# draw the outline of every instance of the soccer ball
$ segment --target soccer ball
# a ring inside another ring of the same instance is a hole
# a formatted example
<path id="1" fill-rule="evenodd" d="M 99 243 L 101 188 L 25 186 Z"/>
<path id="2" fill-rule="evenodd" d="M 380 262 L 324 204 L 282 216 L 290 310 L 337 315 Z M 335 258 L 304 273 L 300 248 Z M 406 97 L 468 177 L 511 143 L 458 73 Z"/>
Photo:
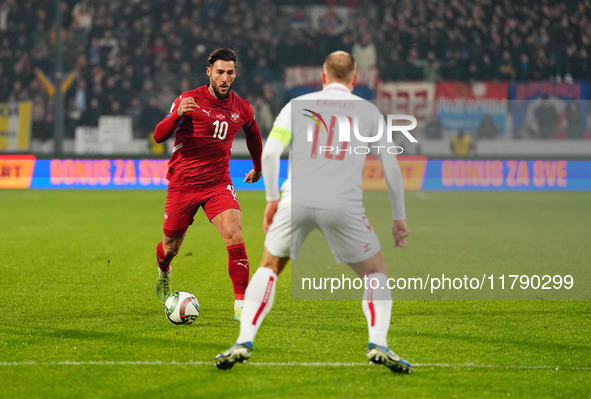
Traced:
<path id="1" fill-rule="evenodd" d="M 175 324 L 192 324 L 198 316 L 200 312 L 200 306 L 195 296 L 188 292 L 180 291 L 174 293 L 168 297 L 165 303 L 165 314 L 170 321 Z"/>

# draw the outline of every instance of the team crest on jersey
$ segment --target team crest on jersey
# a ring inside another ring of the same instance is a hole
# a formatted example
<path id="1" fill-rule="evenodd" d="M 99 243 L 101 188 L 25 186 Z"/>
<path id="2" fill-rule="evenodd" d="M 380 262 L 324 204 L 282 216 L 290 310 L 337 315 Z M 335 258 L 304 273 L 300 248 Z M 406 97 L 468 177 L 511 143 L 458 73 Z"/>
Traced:
<path id="1" fill-rule="evenodd" d="M 231 114 L 231 118 L 233 122 L 237 123 L 240 117 L 240 113 L 237 111 L 233 111 Z"/>

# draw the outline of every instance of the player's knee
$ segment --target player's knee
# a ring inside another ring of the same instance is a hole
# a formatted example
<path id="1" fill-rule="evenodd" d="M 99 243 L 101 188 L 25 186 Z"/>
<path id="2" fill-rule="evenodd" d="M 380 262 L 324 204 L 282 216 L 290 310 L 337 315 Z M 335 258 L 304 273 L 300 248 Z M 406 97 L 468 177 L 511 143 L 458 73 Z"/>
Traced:
<path id="1" fill-rule="evenodd" d="M 270 269 L 278 275 L 282 272 L 289 260 L 289 257 L 281 258 L 273 255 L 265 248 L 261 262 L 259 267 L 264 267 Z"/>
<path id="2" fill-rule="evenodd" d="M 237 245 L 243 242 L 243 238 L 242 233 L 239 227 L 235 226 L 223 230 L 223 238 L 227 246 L 233 245 Z"/>

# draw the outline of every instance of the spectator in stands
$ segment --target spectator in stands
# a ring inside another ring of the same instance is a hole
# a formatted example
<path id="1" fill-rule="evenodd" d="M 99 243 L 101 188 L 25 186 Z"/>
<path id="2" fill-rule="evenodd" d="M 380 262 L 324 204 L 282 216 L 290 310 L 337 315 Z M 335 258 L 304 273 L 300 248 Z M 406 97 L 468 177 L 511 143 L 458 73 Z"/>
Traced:
<path id="1" fill-rule="evenodd" d="M 457 157 L 464 157 L 475 154 L 475 144 L 472 142 L 471 137 L 465 134 L 464 129 L 459 129 L 456 135 L 452 139 L 450 147 L 453 155 Z"/>
<path id="2" fill-rule="evenodd" d="M 578 101 L 571 101 L 568 105 L 565 111 L 565 117 L 567 125 L 565 135 L 565 139 L 581 139 L 583 135 L 584 129 L 583 123 L 583 118 L 580 110 Z"/>
<path id="3" fill-rule="evenodd" d="M 261 97 L 259 96 L 253 99 L 249 100 L 253 107 L 254 112 L 262 136 L 265 137 L 269 134 L 273 125 L 274 119 L 274 114 L 271 109 L 271 106 Z"/>
<path id="4" fill-rule="evenodd" d="M 440 62 L 436 58 L 435 52 L 429 51 L 426 59 L 416 60 L 414 63 L 415 66 L 422 68 L 422 78 L 427 81 L 436 82 L 440 80 L 441 78 L 440 72 L 441 66 Z"/>
<path id="5" fill-rule="evenodd" d="M 497 75 L 491 57 L 486 53 L 482 55 L 482 58 L 478 67 L 479 72 L 478 76 L 480 80 L 491 80 L 496 79 Z"/>
<path id="6" fill-rule="evenodd" d="M 119 43 L 118 39 L 113 36 L 112 30 L 106 29 L 103 36 L 98 42 L 100 51 L 100 61 L 103 68 L 107 67 L 114 68 L 118 61 L 117 57 L 119 52 Z"/>
<path id="7" fill-rule="evenodd" d="M 372 42 L 372 38 L 370 33 L 366 31 L 361 33 L 359 41 L 353 44 L 352 51 L 352 55 L 355 59 L 357 68 L 374 68 L 377 64 L 377 53 L 375 44 Z"/>
<path id="8" fill-rule="evenodd" d="M 236 88 L 244 96 L 263 97 L 276 114 L 283 101 L 282 74 L 286 66 L 317 64 L 318 48 L 352 50 L 360 66 L 378 66 L 382 80 L 436 81 L 441 78 L 456 80 L 546 80 L 567 81 L 590 78 L 591 74 L 591 32 L 589 28 L 591 16 L 591 2 L 587 0 L 564 2 L 514 0 L 509 3 L 486 0 L 439 2 L 432 0 L 401 1 L 393 0 L 377 0 L 346 11 L 328 5 L 316 13 L 322 20 L 316 32 L 310 28 L 306 6 L 299 7 L 300 16 L 294 27 L 283 25 L 295 13 L 281 2 L 262 0 L 229 0 L 223 3 L 212 0 L 179 0 L 167 6 L 164 2 L 107 2 L 99 0 L 63 0 L 64 71 L 78 70 L 79 76 L 87 81 L 88 111 L 91 97 L 98 99 L 100 112 L 107 112 L 109 105 L 102 88 L 111 76 L 123 90 L 109 90 L 123 106 L 138 95 L 143 103 L 150 97 L 163 94 L 150 83 L 162 72 L 159 65 L 168 63 L 175 80 L 158 78 L 158 88 L 177 85 L 183 82 L 199 85 L 199 81 L 190 75 L 206 63 L 208 50 L 228 41 L 236 43 L 242 63 L 241 74 L 254 74 L 271 79 L 263 85 L 251 84 L 255 79 L 242 79 Z M 55 66 L 54 51 L 56 32 L 53 26 L 54 2 L 4 0 L 0 9 L 0 100 L 23 98 L 30 100 L 41 94 L 46 105 L 52 102 L 49 93 L 39 93 L 30 71 L 38 68 L 51 77 Z M 223 35 L 215 28 L 223 16 L 232 26 Z M 172 98 L 166 98 L 166 111 L 170 106 Z M 126 80 L 131 81 L 131 91 L 127 87 Z M 68 99 L 76 97 L 72 89 Z M 353 39 L 362 31 L 356 44 Z M 170 87 L 172 94 L 179 90 Z M 323 7 L 316 1 L 314 7 Z"/>
<path id="9" fill-rule="evenodd" d="M 520 56 L 520 61 L 517 67 L 516 74 L 516 80 L 522 81 L 526 81 L 532 79 L 532 74 L 531 67 L 527 53 L 522 53 Z"/>
<path id="10" fill-rule="evenodd" d="M 87 107 L 87 85 L 85 79 L 78 79 L 76 85 L 73 101 L 73 110 L 81 115 L 85 111 Z"/>
<path id="11" fill-rule="evenodd" d="M 382 60 L 380 60 L 380 78 L 384 81 L 397 81 L 401 80 L 404 75 L 404 67 L 400 59 L 399 53 L 396 51 L 391 51 L 387 56 L 388 58 L 384 59 L 382 64 Z"/>
<path id="12" fill-rule="evenodd" d="M 582 47 L 570 61 L 571 71 L 570 69 L 572 75 L 575 80 L 588 79 L 591 77 L 591 60 L 588 55 L 588 51 L 586 47 Z"/>
<path id="13" fill-rule="evenodd" d="M 149 98 L 147 104 L 142 108 L 139 119 L 139 128 L 138 137 L 143 137 L 145 138 L 152 137 L 155 127 L 162 119 L 166 112 L 162 112 L 162 110 L 158 107 L 157 98 L 153 96 Z"/>
<path id="14" fill-rule="evenodd" d="M 549 99 L 549 95 L 544 94 L 540 103 L 534 111 L 534 114 L 537 125 L 537 138 L 546 139 L 553 139 L 555 135 L 556 124 L 558 120 L 558 113 L 556 107 Z"/>
<path id="15" fill-rule="evenodd" d="M 103 112 L 100 107 L 100 103 L 98 98 L 91 98 L 89 102 L 89 107 L 83 112 L 79 121 L 79 126 L 98 126 L 98 120 L 100 116 Z"/>
<path id="16" fill-rule="evenodd" d="M 537 55 L 535 65 L 533 65 L 532 77 L 536 80 L 546 80 L 552 78 L 554 74 L 554 67 L 551 60 L 547 56 L 546 52 L 543 48 L 539 48 Z"/>
<path id="17" fill-rule="evenodd" d="M 115 100 L 111 102 L 110 103 L 109 109 L 107 114 L 111 116 L 121 116 L 125 115 L 125 113 L 122 107 L 120 102 L 117 100 Z"/>
<path id="18" fill-rule="evenodd" d="M 435 140 L 443 138 L 443 126 L 439 118 L 436 116 L 429 120 L 426 124 L 425 129 L 425 134 L 426 138 Z"/>
<path id="19" fill-rule="evenodd" d="M 477 139 L 493 139 L 497 137 L 499 129 L 492 119 L 488 114 L 484 116 L 479 125 L 476 132 Z"/>
<path id="20" fill-rule="evenodd" d="M 513 80 L 516 76 L 515 67 L 514 69 L 513 63 L 511 59 L 511 54 L 506 50 L 502 52 L 502 57 L 499 62 L 497 72 L 498 73 L 497 77 L 502 80 Z"/>
<path id="21" fill-rule="evenodd" d="M 158 108 L 160 109 L 162 114 L 165 115 L 170 109 L 173 102 L 177 98 L 177 93 L 173 91 L 173 88 L 169 86 L 163 86 L 161 90 L 156 94 Z"/>
<path id="22" fill-rule="evenodd" d="M 52 133 L 49 128 L 46 122 L 46 116 L 48 112 L 44 97 L 40 94 L 36 94 L 33 100 L 32 109 L 32 137 L 44 141 L 52 137 Z"/>
<path id="23" fill-rule="evenodd" d="M 145 135 L 141 134 L 140 121 L 141 115 L 143 110 L 142 109 L 140 98 L 138 96 L 134 96 L 131 100 L 128 107 L 125 110 L 123 114 L 130 117 L 132 121 L 132 130 L 134 138 L 145 138 Z"/>
<path id="24" fill-rule="evenodd" d="M 10 1 L 6 1 L 1 4 L 0 5 L 0 32 L 6 32 L 8 29 L 8 21 L 11 5 Z"/>
<path id="25" fill-rule="evenodd" d="M 72 24 L 72 29 L 76 34 L 81 36 L 84 41 L 86 41 L 88 35 L 92 29 L 94 9 L 89 0 L 81 0 L 75 4 L 72 10 L 73 23 Z"/>
<path id="26" fill-rule="evenodd" d="M 406 62 L 403 63 L 403 73 L 402 73 L 404 80 L 417 81 L 423 79 L 423 72 L 418 58 L 418 54 L 417 50 L 413 48 L 409 52 Z"/>

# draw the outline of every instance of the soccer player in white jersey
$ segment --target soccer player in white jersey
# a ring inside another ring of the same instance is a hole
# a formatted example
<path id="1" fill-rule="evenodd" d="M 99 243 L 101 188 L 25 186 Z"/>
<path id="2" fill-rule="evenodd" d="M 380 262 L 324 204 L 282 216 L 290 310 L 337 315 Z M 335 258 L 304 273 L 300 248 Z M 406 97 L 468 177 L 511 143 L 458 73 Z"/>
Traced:
<path id="1" fill-rule="evenodd" d="M 319 145 L 319 139 L 309 140 L 307 130 L 298 125 L 292 127 L 292 113 L 299 116 L 304 110 L 316 116 L 320 124 L 323 112 L 335 112 L 331 107 L 348 104 L 361 119 L 360 126 L 365 126 L 368 132 L 378 132 L 381 115 L 375 106 L 351 93 L 357 78 L 354 58 L 346 52 L 338 51 L 329 55 L 324 62 L 322 75 L 323 89 L 294 99 L 284 107 L 277 117 L 265 145 L 262 158 L 267 204 L 262 225 L 267 233 L 262 261 L 250 282 L 245 294 L 239 337 L 233 346 L 215 357 L 215 365 L 221 369 L 231 369 L 235 363 L 247 361 L 251 355 L 254 338 L 263 320 L 272 307 L 278 275 L 285 267 L 290 258 L 296 259 L 301 246 L 309 233 L 316 228 L 321 229 L 338 263 L 345 262 L 360 276 L 379 282 L 378 289 L 366 284 L 362 302 L 363 312 L 367 320 L 369 332 L 367 356 L 371 363 L 386 365 L 392 372 L 412 373 L 412 366 L 389 349 L 387 339 L 392 307 L 392 297 L 387 285 L 387 276 L 379 242 L 366 217 L 362 202 L 361 181 L 365 155 L 359 155 L 359 148 L 382 148 L 376 154 L 381 161 L 393 212 L 393 234 L 396 246 L 405 247 L 409 231 L 405 219 L 404 192 L 401 172 L 395 156 L 384 150 L 388 145 L 385 137 L 377 143 L 362 142 L 353 134 L 348 143 L 341 143 L 341 149 Z M 288 178 L 281 188 L 281 200 L 278 188 L 279 161 L 282 151 L 291 144 Z M 294 100 L 314 100 L 315 110 L 304 109 L 300 106 L 309 102 Z M 344 151 L 346 145 L 356 149 L 356 153 Z"/>

